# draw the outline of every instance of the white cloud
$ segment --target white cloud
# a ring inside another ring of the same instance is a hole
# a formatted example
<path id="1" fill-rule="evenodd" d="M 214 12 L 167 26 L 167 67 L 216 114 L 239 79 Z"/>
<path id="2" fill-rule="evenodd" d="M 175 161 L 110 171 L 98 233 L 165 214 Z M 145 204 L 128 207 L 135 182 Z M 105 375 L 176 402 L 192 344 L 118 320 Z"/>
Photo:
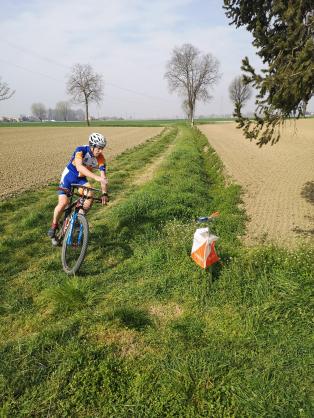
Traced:
<path id="1" fill-rule="evenodd" d="M 189 7 L 193 7 L 193 0 L 160 0 L 152 2 L 141 0 L 116 0 L 115 2 L 71 0 L 50 2 L 38 0 L 29 4 L 29 9 L 5 18 L 5 12 L 0 19 L 0 32 L 1 64 L 0 75 L 17 92 L 10 100 L 0 103 L 0 114 L 12 114 L 29 113 L 31 104 L 36 101 L 41 101 L 48 107 L 54 107 L 57 101 L 65 99 L 65 82 L 71 66 L 75 63 L 90 63 L 97 72 L 103 74 L 105 82 L 105 100 L 100 108 L 93 106 L 92 111 L 97 115 L 109 115 L 141 117 L 171 117 L 182 114 L 179 98 L 168 93 L 166 82 L 163 78 L 166 63 L 174 46 L 189 42 L 199 48 L 203 52 L 210 52 L 220 60 L 223 77 L 213 91 L 214 99 L 211 103 L 198 106 L 198 111 L 203 114 L 229 112 L 233 111 L 227 92 L 230 81 L 240 70 L 241 58 L 247 55 L 257 63 L 248 33 L 229 26 L 226 18 L 224 26 L 221 21 L 200 25 L 197 19 L 190 18 L 186 11 Z M 214 0 L 209 7 L 218 9 L 214 11 L 223 15 L 221 2 Z"/>

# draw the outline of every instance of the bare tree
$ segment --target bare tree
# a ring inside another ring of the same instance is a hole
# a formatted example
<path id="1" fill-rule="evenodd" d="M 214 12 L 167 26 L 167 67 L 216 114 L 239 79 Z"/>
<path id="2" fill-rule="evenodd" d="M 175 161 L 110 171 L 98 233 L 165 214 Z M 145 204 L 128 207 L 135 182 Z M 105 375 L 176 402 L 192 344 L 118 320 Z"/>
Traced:
<path id="1" fill-rule="evenodd" d="M 59 118 L 62 120 L 67 121 L 69 117 L 71 110 L 70 103 L 66 101 L 61 101 L 56 104 L 56 111 L 58 116 L 58 120 Z"/>
<path id="2" fill-rule="evenodd" d="M 10 87 L 7 84 L 7 83 L 1 81 L 1 77 L 0 79 L 0 101 L 5 100 L 6 100 L 12 97 L 12 96 L 15 92 L 16 91 L 11 91 Z"/>
<path id="3" fill-rule="evenodd" d="M 209 87 L 213 86 L 218 80 L 220 76 L 219 71 L 219 63 L 217 59 L 210 54 L 201 55 L 200 51 L 191 44 L 184 44 L 180 47 L 175 47 L 171 58 L 167 64 L 167 70 L 164 76 L 168 81 L 169 88 L 171 92 L 176 91 L 182 96 L 187 103 L 183 105 L 189 108 L 188 116 L 192 126 L 194 123 L 195 106 L 197 100 L 208 101 L 211 97 L 208 91 Z"/>
<path id="4" fill-rule="evenodd" d="M 243 76 L 239 76 L 234 78 L 229 87 L 229 96 L 235 107 L 235 112 L 238 114 L 247 101 L 251 98 L 252 94 L 252 89 L 250 85 L 246 84 L 245 83 Z"/>
<path id="5" fill-rule="evenodd" d="M 79 109 L 72 111 L 74 116 L 74 120 L 76 120 L 83 121 L 85 118 L 85 114 L 83 110 L 82 109 Z"/>
<path id="6" fill-rule="evenodd" d="M 55 110 L 51 108 L 48 108 L 47 113 L 47 119 L 50 120 L 54 120 L 56 119 L 55 114 Z"/>
<path id="7" fill-rule="evenodd" d="M 182 109 L 184 113 L 184 114 L 188 120 L 191 120 L 190 111 L 189 104 L 188 106 L 188 101 L 186 100 L 185 99 L 182 103 Z"/>
<path id="8" fill-rule="evenodd" d="M 92 102 L 100 103 L 102 99 L 103 95 L 103 80 L 102 75 L 95 73 L 90 65 L 77 64 L 72 68 L 72 72 L 69 78 L 67 84 L 67 92 L 72 98 L 75 103 L 85 103 L 86 117 L 87 125 L 90 125 L 89 118 L 89 103 Z"/>
<path id="9" fill-rule="evenodd" d="M 43 103 L 33 103 L 31 107 L 32 115 L 36 117 L 42 122 L 42 120 L 46 118 L 47 114 L 47 111 Z"/>

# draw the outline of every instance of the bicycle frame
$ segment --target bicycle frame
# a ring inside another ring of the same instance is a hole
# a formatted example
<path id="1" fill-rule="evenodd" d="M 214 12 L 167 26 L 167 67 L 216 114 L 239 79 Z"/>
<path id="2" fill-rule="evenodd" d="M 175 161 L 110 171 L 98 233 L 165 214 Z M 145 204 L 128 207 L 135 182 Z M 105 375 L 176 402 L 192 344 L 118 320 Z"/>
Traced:
<path id="1" fill-rule="evenodd" d="M 68 245 L 72 245 L 73 244 L 72 240 L 73 230 L 78 214 L 77 210 L 76 212 L 75 210 L 71 217 L 70 224 L 70 232 L 67 237 L 67 243 Z M 82 237 L 82 227 L 80 224 L 80 230 L 79 235 L 77 241 L 78 244 L 80 245 Z"/>
<path id="2" fill-rule="evenodd" d="M 73 243 L 72 241 L 73 229 L 78 216 L 79 211 L 84 208 L 84 202 L 88 199 L 92 199 L 98 201 L 102 200 L 84 194 L 86 190 L 92 190 L 99 191 L 99 190 L 77 184 L 73 184 L 71 187 L 71 190 L 60 188 L 58 189 L 64 191 L 70 200 L 68 205 L 64 211 L 64 220 L 62 226 L 61 232 L 59 238 L 58 236 L 60 242 L 65 235 L 68 228 L 70 228 L 70 232 L 67 237 L 67 245 L 72 245 Z M 83 195 L 77 195 L 80 197 L 73 202 L 72 201 L 74 194 L 75 196 L 74 189 L 76 188 L 81 188 L 84 190 Z M 82 238 L 82 227 L 80 226 L 79 234 L 77 240 L 77 244 L 80 245 Z M 66 221 L 70 215 L 70 220 L 64 225 Z M 73 207 L 75 209 L 73 212 Z"/>
<path id="3" fill-rule="evenodd" d="M 78 184 L 72 184 L 71 189 L 59 188 L 59 189 L 66 193 L 67 197 L 69 198 L 69 202 L 64 211 L 62 226 L 56 238 L 56 245 L 62 245 L 61 258 L 63 269 L 67 274 L 73 275 L 77 273 L 83 261 L 86 254 L 88 244 L 89 230 L 88 222 L 84 210 L 85 203 L 87 199 L 91 199 L 102 204 L 102 198 L 94 197 L 91 191 L 95 191 L 101 194 L 101 190 L 96 189 Z M 74 195 L 78 196 L 78 200 L 72 201 Z M 79 191 L 74 191 L 76 187 Z M 79 192 L 83 189 L 83 193 Z"/>

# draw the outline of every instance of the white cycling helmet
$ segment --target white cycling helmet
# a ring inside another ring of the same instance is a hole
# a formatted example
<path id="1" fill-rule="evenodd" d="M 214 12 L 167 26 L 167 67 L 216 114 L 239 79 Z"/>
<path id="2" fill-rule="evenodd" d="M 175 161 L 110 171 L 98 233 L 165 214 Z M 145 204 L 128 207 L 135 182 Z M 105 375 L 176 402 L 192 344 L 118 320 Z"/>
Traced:
<path id="1" fill-rule="evenodd" d="M 89 137 L 89 145 L 91 146 L 95 146 L 100 148 L 104 148 L 106 146 L 107 142 L 106 138 L 101 134 L 99 133 L 92 133 Z"/>

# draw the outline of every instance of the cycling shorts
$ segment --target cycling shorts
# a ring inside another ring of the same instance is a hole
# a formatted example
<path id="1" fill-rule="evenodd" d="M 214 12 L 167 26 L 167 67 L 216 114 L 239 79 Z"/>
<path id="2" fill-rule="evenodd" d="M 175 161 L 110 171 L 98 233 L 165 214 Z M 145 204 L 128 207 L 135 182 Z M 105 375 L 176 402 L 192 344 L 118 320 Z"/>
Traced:
<path id="1" fill-rule="evenodd" d="M 65 188 L 69 190 L 71 189 L 71 185 L 73 184 L 88 185 L 88 181 L 86 177 L 80 177 L 76 174 L 71 171 L 66 167 L 63 172 L 61 178 L 60 182 L 59 187 Z M 66 194 L 66 192 L 62 190 L 59 190 L 58 193 L 60 195 Z"/>

